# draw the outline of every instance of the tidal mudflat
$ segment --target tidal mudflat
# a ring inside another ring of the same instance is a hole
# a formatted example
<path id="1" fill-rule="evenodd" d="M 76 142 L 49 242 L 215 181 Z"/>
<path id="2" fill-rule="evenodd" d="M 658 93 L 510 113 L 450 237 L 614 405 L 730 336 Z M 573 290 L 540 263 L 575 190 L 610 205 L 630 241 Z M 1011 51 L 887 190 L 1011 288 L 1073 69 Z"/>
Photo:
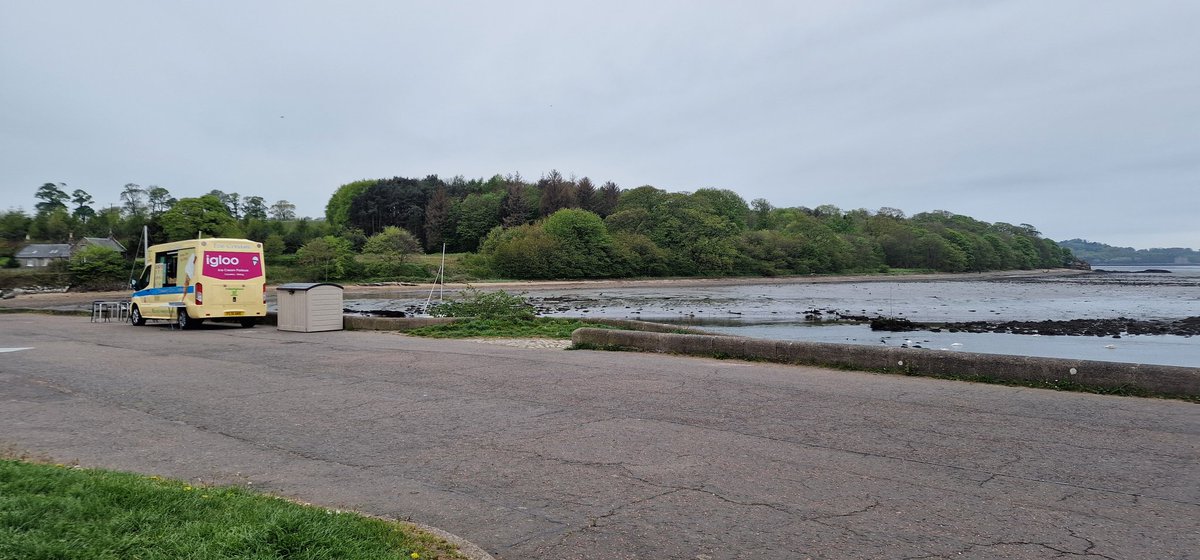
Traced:
<path id="1" fill-rule="evenodd" d="M 1033 272 L 1014 277 L 975 277 L 966 274 L 926 279 L 889 279 L 884 277 L 839 281 L 795 279 L 758 284 L 705 285 L 688 282 L 619 285 L 615 283 L 506 288 L 512 291 L 525 291 L 544 316 L 625 318 L 688 324 L 727 334 L 786 340 L 806 340 L 877 345 L 882 344 L 967 351 L 1200 367 L 1200 337 L 1121 333 L 1085 336 L 920 331 L 901 333 L 871 331 L 862 319 L 881 316 L 899 317 L 926 324 L 971 322 L 1106 321 L 1122 318 L 1148 322 L 1167 322 L 1200 316 L 1200 267 L 1170 267 L 1166 273 L 1142 273 L 1143 268 L 1124 268 L 1073 275 Z M 425 298 L 369 299 L 351 295 L 346 307 L 353 311 L 394 310 L 419 310 Z"/>

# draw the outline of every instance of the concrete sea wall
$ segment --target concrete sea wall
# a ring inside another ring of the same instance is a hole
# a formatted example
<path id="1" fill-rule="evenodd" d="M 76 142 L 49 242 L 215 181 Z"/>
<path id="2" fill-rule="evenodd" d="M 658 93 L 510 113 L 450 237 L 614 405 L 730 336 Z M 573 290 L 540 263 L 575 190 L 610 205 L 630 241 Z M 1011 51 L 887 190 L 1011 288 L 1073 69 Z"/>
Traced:
<path id="1" fill-rule="evenodd" d="M 660 333 L 583 328 L 575 331 L 571 337 L 574 344 L 701 356 L 713 356 L 794 364 L 814 365 L 939 377 L 977 377 L 1003 381 L 1065 383 L 1104 389 L 1140 390 L 1154 394 L 1176 396 L 1200 396 L 1200 368 L 972 353 L 965 352 L 792 341 L 778 341 L 726 336 Z"/>

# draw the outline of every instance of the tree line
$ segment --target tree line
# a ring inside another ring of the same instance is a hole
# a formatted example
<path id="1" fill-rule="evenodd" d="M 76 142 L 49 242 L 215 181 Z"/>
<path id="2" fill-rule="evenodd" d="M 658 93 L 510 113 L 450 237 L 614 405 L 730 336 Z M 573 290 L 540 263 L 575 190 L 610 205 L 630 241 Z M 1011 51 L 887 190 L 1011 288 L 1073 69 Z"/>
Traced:
<path id="1" fill-rule="evenodd" d="M 565 177 L 553 169 L 535 181 L 524 181 L 518 174 L 471 180 L 457 177 L 447 183 L 436 176 L 357 181 L 339 187 L 326 206 L 326 221 L 335 229 L 369 236 L 389 226 L 406 230 L 426 251 L 477 252 L 493 276 L 515 278 L 587 278 L 649 276 L 783 275 L 878 271 L 894 268 L 912 268 L 954 272 L 1061 267 L 1073 264 L 1074 256 L 1027 224 L 988 223 L 944 211 L 925 212 L 909 217 L 895 208 L 842 210 L 834 206 L 777 208 L 763 198 L 748 203 L 732 190 L 707 188 L 689 192 L 668 192 L 649 185 L 625 190 L 608 181 L 598 187 L 588 178 Z"/>
<path id="2" fill-rule="evenodd" d="M 32 215 L 16 208 L 0 213 L 0 256 L 10 256 L 27 240 L 46 243 L 61 243 L 84 237 L 113 237 L 128 248 L 140 244 L 143 226 L 147 228 L 151 244 L 195 237 L 201 233 L 211 236 L 246 237 L 266 242 L 269 238 L 277 253 L 295 250 L 312 238 L 328 232 L 322 231 L 311 232 L 311 220 L 301 220 L 304 224 L 298 225 L 294 205 L 286 200 L 279 200 L 269 205 L 263 197 L 216 190 L 195 198 L 175 198 L 167 188 L 153 185 L 146 187 L 131 183 L 124 186 L 120 195 L 120 203 L 101 206 L 83 189 L 71 189 L 64 184 L 47 182 L 37 188 L 35 210 Z"/>
<path id="3" fill-rule="evenodd" d="M 1200 252 L 1194 249 L 1177 247 L 1167 248 L 1135 249 L 1131 247 L 1120 247 L 1079 239 L 1059 241 L 1059 245 L 1070 250 L 1081 259 L 1095 265 L 1159 265 L 1182 264 L 1200 265 Z"/>
<path id="4" fill-rule="evenodd" d="M 294 205 L 284 199 L 268 205 L 263 198 L 214 190 L 200 197 L 175 199 L 165 187 L 125 185 L 120 204 L 98 209 L 85 191 L 47 182 L 38 189 L 35 215 L 12 209 L 0 216 L 0 235 L 10 256 L 24 239 L 61 243 L 71 236 L 114 236 L 129 248 L 137 245 L 143 225 L 149 229 L 152 243 L 205 236 L 243 237 L 263 242 L 266 252 L 280 264 L 301 266 L 312 279 L 381 279 L 425 276 L 429 272 L 411 262 L 410 255 L 432 252 L 468 253 L 476 275 L 520 279 L 746 275 L 763 276 L 885 271 L 892 268 L 921 269 L 955 272 L 1058 267 L 1072 264 L 1074 256 L 1027 224 L 988 223 L 940 210 L 908 216 L 894 208 L 844 210 L 831 206 L 777 208 L 763 198 L 747 202 L 733 190 L 704 188 L 691 192 L 669 192 L 649 185 L 625 190 L 610 181 L 601 183 L 551 171 L 532 181 L 515 174 L 485 178 L 397 177 L 350 182 L 335 189 L 326 206 L 324 219 L 296 218 Z"/>

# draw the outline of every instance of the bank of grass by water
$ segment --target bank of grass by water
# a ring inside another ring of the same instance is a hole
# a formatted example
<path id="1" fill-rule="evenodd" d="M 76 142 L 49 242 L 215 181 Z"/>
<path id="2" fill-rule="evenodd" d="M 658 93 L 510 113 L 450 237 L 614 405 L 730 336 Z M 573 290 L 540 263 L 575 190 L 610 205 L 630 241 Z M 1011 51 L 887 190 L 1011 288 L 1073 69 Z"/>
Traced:
<path id="1" fill-rule="evenodd" d="M 529 338 L 570 339 L 572 331 L 585 327 L 610 329 L 615 327 L 606 325 L 569 319 L 547 318 L 536 318 L 532 319 L 461 319 L 452 323 L 423 327 L 407 331 L 410 335 L 439 338 Z"/>
<path id="2" fill-rule="evenodd" d="M 463 559 L 450 544 L 399 523 L 303 505 L 234 488 L 203 487 L 157 477 L 0 459 L 0 560 L 171 559 L 317 560 L 322 559 L 370 560 Z"/>

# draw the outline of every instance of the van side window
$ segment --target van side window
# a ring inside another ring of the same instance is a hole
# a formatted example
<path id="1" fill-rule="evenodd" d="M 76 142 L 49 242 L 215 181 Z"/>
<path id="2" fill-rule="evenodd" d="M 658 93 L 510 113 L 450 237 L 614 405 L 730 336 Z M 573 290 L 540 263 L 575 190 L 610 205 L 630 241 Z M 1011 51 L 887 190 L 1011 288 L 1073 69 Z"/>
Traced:
<path id="1" fill-rule="evenodd" d="M 163 287 L 169 287 L 176 286 L 177 275 L 178 273 L 177 252 L 172 252 L 157 255 L 156 261 L 164 266 L 165 272 Z"/>

